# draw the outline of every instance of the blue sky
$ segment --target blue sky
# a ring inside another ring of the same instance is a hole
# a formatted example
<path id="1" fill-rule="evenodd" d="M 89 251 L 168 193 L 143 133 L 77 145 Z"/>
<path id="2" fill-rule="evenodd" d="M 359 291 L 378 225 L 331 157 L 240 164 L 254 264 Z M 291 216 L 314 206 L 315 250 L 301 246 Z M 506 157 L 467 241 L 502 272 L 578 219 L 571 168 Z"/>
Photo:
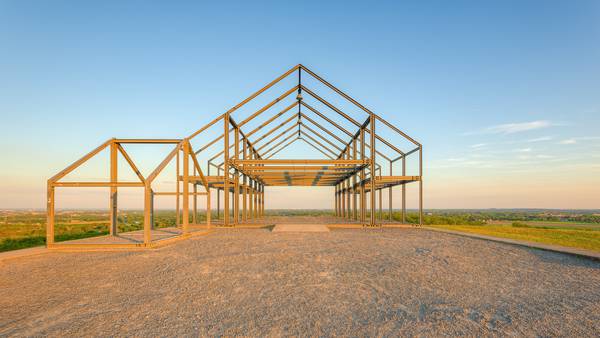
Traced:
<path id="1" fill-rule="evenodd" d="M 425 144 L 426 208 L 534 207 L 563 208 L 600 208 L 600 1 L 576 1 L 483 1 L 347 2 L 234 3 L 103 1 L 82 3 L 73 1 L 0 1 L 0 150 L 3 160 L 0 169 L 0 208 L 44 207 L 46 179 L 109 137 L 184 137 L 297 63 L 306 65 Z M 306 197 L 298 206 L 317 207 L 331 202 L 328 192 Z M 272 207 L 288 207 L 278 202 L 273 200 Z"/>

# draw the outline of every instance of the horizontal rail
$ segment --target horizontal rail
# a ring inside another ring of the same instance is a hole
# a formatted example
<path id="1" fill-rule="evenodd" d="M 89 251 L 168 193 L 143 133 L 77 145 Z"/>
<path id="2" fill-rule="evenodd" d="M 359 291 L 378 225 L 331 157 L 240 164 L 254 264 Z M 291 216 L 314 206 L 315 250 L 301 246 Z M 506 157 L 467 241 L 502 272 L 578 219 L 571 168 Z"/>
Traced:
<path id="1" fill-rule="evenodd" d="M 146 183 L 140 182 L 53 182 L 50 186 L 59 187 L 144 187 Z"/>
<path id="2" fill-rule="evenodd" d="M 153 195 L 158 196 L 175 196 L 179 194 L 180 196 L 183 195 L 183 192 L 178 192 L 180 193 L 174 192 L 154 192 Z M 194 195 L 198 196 L 207 195 L 209 194 L 206 192 L 189 192 L 188 195 Z"/>
<path id="3" fill-rule="evenodd" d="M 178 143 L 182 141 L 182 139 L 116 139 L 114 140 L 116 143 L 127 144 L 171 144 Z"/>
<path id="4" fill-rule="evenodd" d="M 340 172 L 351 171 L 355 170 L 355 166 L 351 165 L 345 166 L 266 166 L 257 166 L 249 165 L 245 166 L 243 171 L 248 172 L 277 171 L 275 170 L 292 171 L 333 171 Z"/>
<path id="5" fill-rule="evenodd" d="M 237 164 L 261 164 L 265 165 L 274 164 L 316 164 L 336 165 L 340 164 L 345 165 L 362 165 L 370 163 L 368 159 L 362 160 L 338 160 L 316 159 L 281 159 L 259 160 L 242 160 L 232 159 L 230 163 Z"/>

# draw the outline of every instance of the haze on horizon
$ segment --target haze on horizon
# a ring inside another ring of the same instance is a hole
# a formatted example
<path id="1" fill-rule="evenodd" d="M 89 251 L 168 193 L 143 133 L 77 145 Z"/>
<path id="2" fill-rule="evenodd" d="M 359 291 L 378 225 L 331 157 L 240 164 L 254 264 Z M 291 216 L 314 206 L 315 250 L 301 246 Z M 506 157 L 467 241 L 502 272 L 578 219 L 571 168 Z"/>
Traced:
<path id="1" fill-rule="evenodd" d="M 278 2 L 258 4 L 180 2 L 176 4 L 106 1 L 93 3 L 4 1 L 0 3 L 0 115 L 2 130 L 0 134 L 0 208 L 45 208 L 46 180 L 109 138 L 181 138 L 198 129 L 297 63 L 304 64 L 424 144 L 424 184 L 425 208 L 525 208 L 600 209 L 600 1 L 583 1 L 457 2 L 409 3 L 384 2 L 379 4 L 302 2 L 288 5 Z M 265 195 L 267 208 L 299 208 L 324 209 L 333 207 L 332 189 L 324 188 L 278 188 Z M 77 191 L 64 193 L 64 207 L 108 207 L 108 194 Z M 123 208 L 136 208 L 140 203 L 133 190 L 120 195 Z M 409 208 L 414 207 L 417 195 L 409 191 Z M 289 198 L 290 189 L 299 192 L 293 200 Z M 309 150 L 299 149 L 297 156 Z M 152 159 L 148 153 L 140 159 Z"/>

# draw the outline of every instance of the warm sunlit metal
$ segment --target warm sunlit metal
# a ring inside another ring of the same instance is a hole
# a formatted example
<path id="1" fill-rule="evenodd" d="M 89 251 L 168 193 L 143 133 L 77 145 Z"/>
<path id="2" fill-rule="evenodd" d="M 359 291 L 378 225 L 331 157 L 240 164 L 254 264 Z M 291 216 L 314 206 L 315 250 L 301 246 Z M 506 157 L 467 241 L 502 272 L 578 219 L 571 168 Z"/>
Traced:
<path id="1" fill-rule="evenodd" d="M 264 216 L 266 186 L 331 186 L 335 188 L 334 199 L 335 214 L 352 222 L 358 221 L 365 226 L 381 226 L 384 221 L 392 222 L 392 187 L 401 186 L 401 222 L 406 223 L 406 184 L 418 181 L 419 201 L 419 224 L 423 223 L 423 206 L 422 145 L 388 122 L 304 66 L 297 65 L 226 112 L 213 120 L 184 139 L 110 139 L 48 180 L 47 209 L 47 246 L 56 248 L 69 246 L 54 241 L 56 187 L 105 187 L 110 190 L 110 235 L 117 236 L 118 191 L 125 187 L 142 187 L 144 191 L 144 243 L 127 245 L 119 243 L 119 247 L 152 247 L 158 245 L 152 238 L 154 203 L 155 196 L 169 196 L 176 201 L 176 223 L 182 230 L 181 238 L 188 238 L 191 227 L 197 225 L 198 197 L 205 198 L 206 221 L 202 225 L 234 226 L 255 221 Z M 105 149 L 110 149 L 109 182 L 65 182 L 63 178 Z M 144 176 L 122 145 L 139 144 L 150 146 L 160 144 L 173 146 L 172 150 L 150 174 Z M 246 104 L 297 71 L 299 83 L 237 123 L 233 115 Z M 361 123 L 302 83 L 301 77 L 303 71 L 369 116 Z M 274 157 L 296 142 L 304 142 L 326 158 L 322 159 L 279 159 Z M 156 178 L 171 162 L 176 162 L 176 191 L 154 191 Z M 295 101 L 285 107 L 250 131 L 244 131 L 243 127 L 267 112 L 279 102 L 289 97 L 296 90 Z M 138 182 L 119 181 L 118 161 L 119 154 L 137 176 Z M 412 148 L 404 149 L 389 138 L 378 134 L 381 127 L 387 128 L 396 136 L 408 141 Z M 418 152 L 418 175 L 406 175 L 406 161 L 408 156 Z M 211 191 L 216 193 L 216 220 L 211 220 Z M 383 189 L 388 189 L 388 216 L 383 213 Z M 205 132 L 215 125 L 222 129 L 217 136 L 208 137 Z M 401 176 L 393 176 L 393 164 L 401 159 Z M 311 100 L 333 112 L 328 115 L 307 102 Z M 193 150 L 192 139 L 201 140 L 203 145 Z M 198 160 L 201 155 L 209 158 L 205 162 Z M 110 244 L 101 244 L 98 248 L 110 247 Z M 348 125 L 354 126 L 352 131 L 346 129 Z M 263 130 L 262 137 L 254 135 Z M 221 194 L 223 203 L 221 221 Z M 387 167 L 389 172 L 382 176 Z"/>

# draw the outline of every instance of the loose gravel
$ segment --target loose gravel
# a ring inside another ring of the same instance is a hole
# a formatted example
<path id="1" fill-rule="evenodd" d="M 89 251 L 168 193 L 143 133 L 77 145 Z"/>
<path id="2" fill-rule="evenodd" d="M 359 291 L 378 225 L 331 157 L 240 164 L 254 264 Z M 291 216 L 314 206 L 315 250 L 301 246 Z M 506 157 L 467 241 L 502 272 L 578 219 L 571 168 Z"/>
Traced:
<path id="1" fill-rule="evenodd" d="M 243 335 L 248 336 L 317 335 L 372 336 L 376 335 L 429 336 L 449 335 L 490 336 L 597 336 L 600 331 L 600 263 L 582 258 L 418 229 L 375 229 L 363 230 L 337 229 L 327 233 L 273 233 L 266 229 L 221 229 L 210 235 L 187 240 L 157 250 L 129 252 L 56 253 L 6 261 L 0 264 L 0 336 L 168 336 Z"/>

